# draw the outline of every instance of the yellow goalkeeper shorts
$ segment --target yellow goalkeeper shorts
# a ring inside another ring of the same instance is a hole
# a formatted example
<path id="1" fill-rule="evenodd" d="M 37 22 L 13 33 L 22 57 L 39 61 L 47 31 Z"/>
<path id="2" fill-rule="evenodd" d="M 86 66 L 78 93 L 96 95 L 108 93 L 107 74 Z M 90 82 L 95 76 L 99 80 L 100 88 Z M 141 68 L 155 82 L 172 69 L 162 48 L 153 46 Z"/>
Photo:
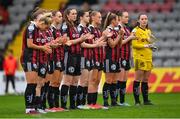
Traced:
<path id="1" fill-rule="evenodd" d="M 134 59 L 134 64 L 135 70 L 140 70 L 149 71 L 153 69 L 153 66 L 152 61 L 148 61 L 139 59 Z"/>

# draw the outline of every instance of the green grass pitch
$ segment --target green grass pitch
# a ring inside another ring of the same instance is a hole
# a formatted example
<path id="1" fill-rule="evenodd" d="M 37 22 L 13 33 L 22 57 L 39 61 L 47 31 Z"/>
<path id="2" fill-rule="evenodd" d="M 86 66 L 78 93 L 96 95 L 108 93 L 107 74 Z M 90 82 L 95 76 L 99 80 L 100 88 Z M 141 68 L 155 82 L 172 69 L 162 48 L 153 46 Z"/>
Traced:
<path id="1" fill-rule="evenodd" d="M 108 110 L 71 110 L 67 112 L 60 112 L 50 113 L 38 115 L 29 115 L 25 114 L 24 97 L 22 96 L 6 95 L 8 96 L 0 96 L 0 117 L 3 118 L 74 118 L 72 117 L 79 118 L 129 118 L 180 118 L 180 93 L 169 93 L 165 94 L 150 94 L 150 98 L 155 105 L 151 106 L 146 106 L 142 105 L 137 107 L 138 106 L 134 106 L 134 104 L 133 95 L 131 94 L 126 95 L 126 102 L 130 103 L 133 106 L 129 107 L 112 107 Z M 99 95 L 98 102 L 100 104 L 102 104 L 102 95 Z"/>

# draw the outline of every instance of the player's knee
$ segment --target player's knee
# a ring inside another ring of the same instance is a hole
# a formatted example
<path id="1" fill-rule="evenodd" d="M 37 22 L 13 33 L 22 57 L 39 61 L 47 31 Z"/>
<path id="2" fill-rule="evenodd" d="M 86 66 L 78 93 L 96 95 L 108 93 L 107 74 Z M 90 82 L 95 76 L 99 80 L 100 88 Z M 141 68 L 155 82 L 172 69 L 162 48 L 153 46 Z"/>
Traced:
<path id="1" fill-rule="evenodd" d="M 70 82 L 68 81 L 63 80 L 62 84 L 65 85 L 70 86 Z"/>
<path id="2" fill-rule="evenodd" d="M 88 85 L 88 81 L 84 82 L 84 85 L 82 86 L 87 87 Z"/>
<path id="3" fill-rule="evenodd" d="M 38 83 L 36 88 L 41 89 L 41 88 L 43 85 L 43 83 Z"/>
<path id="4" fill-rule="evenodd" d="M 106 81 L 105 82 L 109 84 L 113 83 L 112 82 L 111 79 L 106 79 Z"/>
<path id="5" fill-rule="evenodd" d="M 86 87 L 88 86 L 88 82 L 84 82 L 80 83 L 81 86 Z"/>
<path id="6" fill-rule="evenodd" d="M 112 83 L 115 83 L 113 84 L 117 83 L 117 80 L 112 80 L 111 84 Z"/>
<path id="7" fill-rule="evenodd" d="M 54 87 L 56 87 L 60 86 L 60 83 L 58 82 L 51 82 L 50 85 Z"/>
<path id="8" fill-rule="evenodd" d="M 78 82 L 76 81 L 72 81 L 71 85 L 76 86 L 78 85 Z"/>
<path id="9" fill-rule="evenodd" d="M 28 84 L 36 84 L 38 82 L 34 79 L 30 80 L 31 79 L 28 79 L 26 80 Z"/>

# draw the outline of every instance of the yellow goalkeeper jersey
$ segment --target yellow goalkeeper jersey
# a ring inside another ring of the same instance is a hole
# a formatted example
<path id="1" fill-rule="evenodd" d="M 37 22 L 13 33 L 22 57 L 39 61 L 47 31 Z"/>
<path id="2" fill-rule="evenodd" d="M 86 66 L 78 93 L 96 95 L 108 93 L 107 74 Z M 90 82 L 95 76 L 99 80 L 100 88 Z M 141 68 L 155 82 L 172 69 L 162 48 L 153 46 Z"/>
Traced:
<path id="1" fill-rule="evenodd" d="M 138 26 L 134 28 L 132 32 L 133 33 L 134 33 L 136 37 L 137 38 L 132 40 L 133 57 L 135 59 L 139 59 L 149 61 L 153 62 L 152 61 L 152 50 L 149 48 L 145 48 L 144 46 L 151 43 L 148 41 L 149 37 L 149 34 L 151 34 L 151 30 L 147 28 L 146 29 L 142 29 L 142 28 Z"/>

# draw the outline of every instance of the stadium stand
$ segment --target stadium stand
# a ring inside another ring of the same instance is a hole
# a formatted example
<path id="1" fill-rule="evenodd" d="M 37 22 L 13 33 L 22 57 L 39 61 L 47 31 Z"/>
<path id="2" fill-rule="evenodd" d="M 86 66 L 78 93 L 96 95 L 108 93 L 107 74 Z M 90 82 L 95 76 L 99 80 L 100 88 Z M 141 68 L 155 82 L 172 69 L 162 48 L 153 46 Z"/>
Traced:
<path id="1" fill-rule="evenodd" d="M 21 28 L 23 24 L 26 21 L 31 10 L 33 10 L 33 9 L 38 2 L 41 2 L 38 0 L 13 0 L 11 5 L 7 7 L 7 10 L 9 14 L 9 20 L 8 24 L 3 25 L 2 23 L 0 26 L 0 40 L 1 44 L 0 46 L 0 50 L 5 50 L 6 46 L 12 41 L 13 41 L 14 38 L 17 34 Z"/>
<path id="2" fill-rule="evenodd" d="M 159 40 L 157 44 L 159 48 L 158 52 L 154 52 L 154 65 L 157 67 L 167 67 L 180 66 L 180 47 L 179 49 L 180 43 L 180 31 L 179 33 L 180 27 L 180 18 L 179 14 L 180 8 L 180 1 L 176 0 L 99 0 L 99 4 L 97 5 L 92 5 L 91 8 L 95 10 L 100 10 L 104 12 L 110 11 L 121 10 L 126 10 L 130 12 L 130 18 L 133 19 L 137 19 L 138 13 L 141 12 L 145 12 L 148 14 L 149 20 L 149 25 L 153 31 L 155 35 Z M 14 42 L 8 46 L 11 49 L 16 49 L 17 53 L 15 53 L 18 57 L 20 54 L 22 31 L 21 28 L 22 23 L 27 20 L 28 14 L 35 6 L 36 5 L 38 0 L 14 0 L 13 5 L 8 7 L 8 9 L 10 16 L 10 21 L 8 25 L 4 26 L 0 25 L 0 49 L 5 49 L 6 47 L 2 44 L 6 44 L 14 38 Z M 56 4 L 59 3 L 64 2 L 64 0 L 56 0 L 56 2 L 52 2 L 51 0 L 44 0 L 41 5 L 43 8 L 50 9 L 59 9 L 60 4 Z M 75 5 L 70 5 L 74 7 L 80 8 L 79 6 Z M 20 30 L 19 34 L 16 33 Z"/>

